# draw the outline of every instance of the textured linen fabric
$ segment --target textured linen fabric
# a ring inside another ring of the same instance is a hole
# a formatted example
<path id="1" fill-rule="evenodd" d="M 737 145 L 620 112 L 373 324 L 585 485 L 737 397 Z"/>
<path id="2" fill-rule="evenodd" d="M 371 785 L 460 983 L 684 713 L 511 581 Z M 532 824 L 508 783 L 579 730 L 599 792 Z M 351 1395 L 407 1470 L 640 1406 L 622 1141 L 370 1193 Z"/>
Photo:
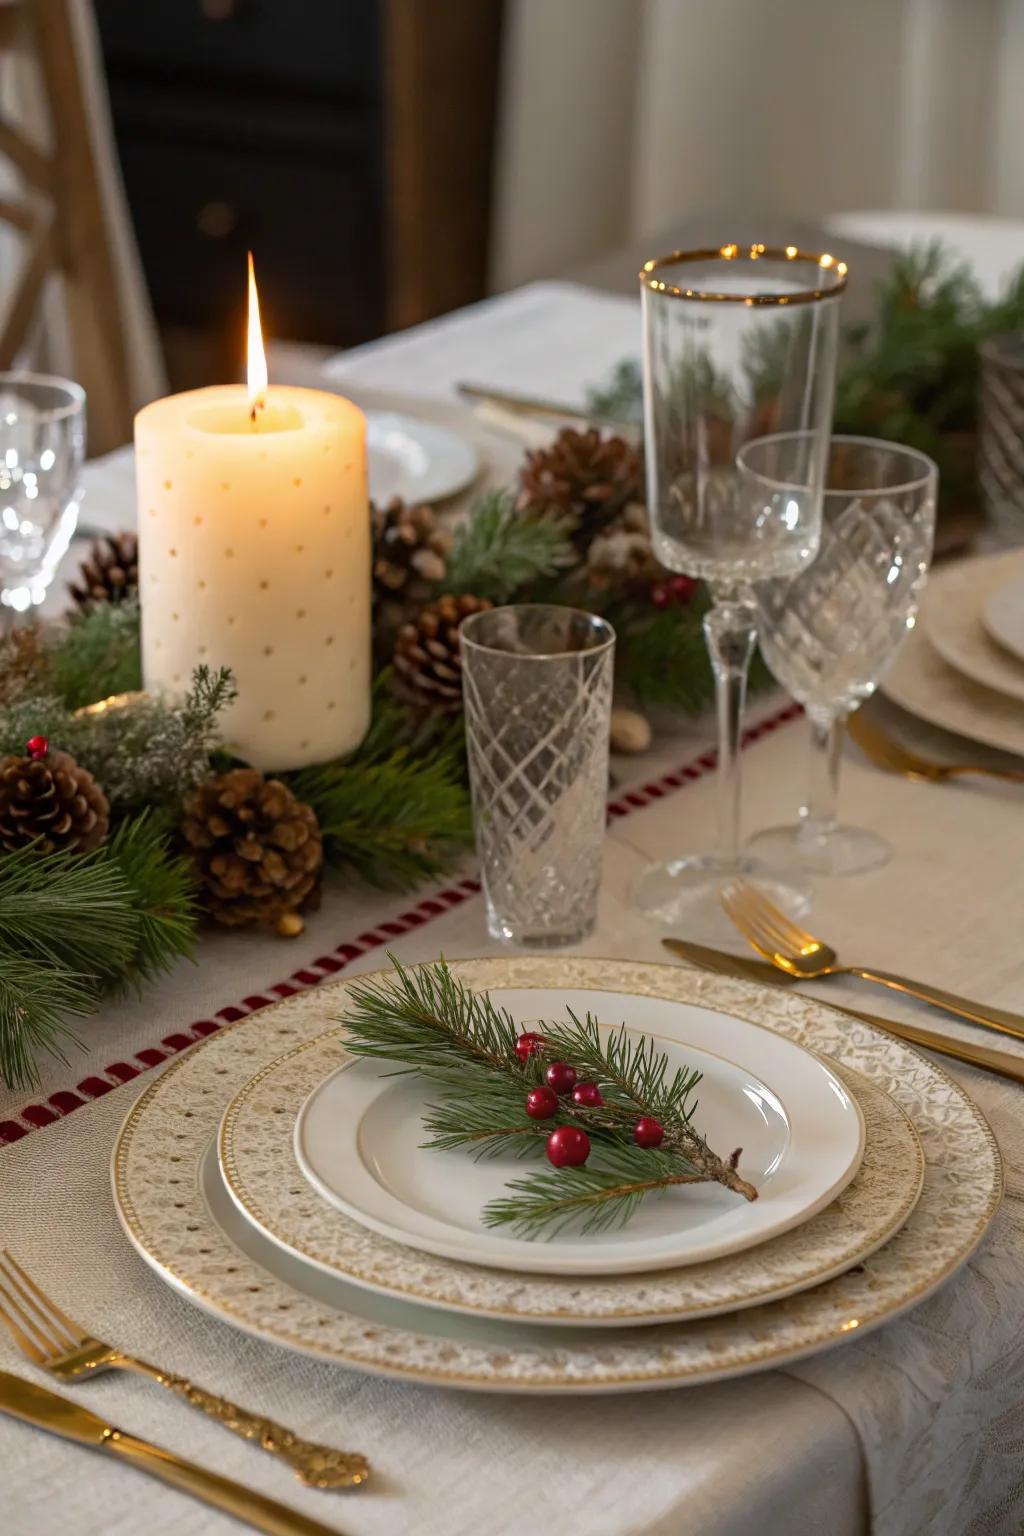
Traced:
<path id="1" fill-rule="evenodd" d="M 596 1536 L 812 1536 L 920 1536 L 987 1536 L 1024 1529 L 1024 1483 L 1018 1446 L 1024 1422 L 1024 1239 L 1020 1201 L 1024 1168 L 1019 1087 L 968 1068 L 956 1070 L 995 1128 L 1007 1165 L 1007 1198 L 989 1236 L 967 1266 L 929 1301 L 875 1333 L 782 1371 L 703 1388 L 585 1400 L 490 1397 L 384 1382 L 305 1360 L 250 1339 L 180 1299 L 153 1276 L 119 1233 L 106 1172 L 116 1129 L 138 1088 L 97 1080 L 105 1096 L 0 1151 L 0 1236 L 73 1314 L 117 1342 L 308 1433 L 365 1450 L 377 1473 L 367 1490 L 345 1499 L 306 1492 L 260 1454 L 145 1382 L 110 1376 L 81 1393 L 100 1413 L 290 1501 L 349 1533 L 537 1533 L 574 1529 Z M 819 885 L 813 923 L 850 957 L 903 970 L 1008 1007 L 1024 1008 L 1024 966 L 1015 929 L 1020 902 L 1024 825 L 1014 790 L 980 784 L 921 786 L 878 774 L 851 751 L 844 766 L 843 815 L 891 839 L 894 861 L 867 876 Z M 636 304 L 546 283 L 352 355 L 332 365 L 332 383 L 444 395 L 460 376 L 571 399 L 630 347 Z M 242 934 L 204 940 L 200 967 L 182 966 L 139 1001 L 122 1002 L 82 1025 L 86 1054 L 46 1069 L 41 1099 L 140 1051 L 299 972 L 314 979 L 317 959 L 422 901 L 334 890 L 294 945 Z M 133 1473 L 0 1418 L 0 1533 L 227 1533 L 230 1524 Z M 650 858 L 708 845 L 715 786 L 704 776 L 610 824 L 599 927 L 578 953 L 662 960 L 659 936 L 629 905 L 631 883 Z M 744 761 L 748 829 L 792 819 L 805 767 L 805 727 L 792 721 L 748 748 Z M 428 922 L 393 934 L 402 960 L 491 953 L 480 899 L 463 889 Z M 970 1038 L 972 1028 L 865 987 L 825 982 L 814 991 Z M 705 720 L 627 766 L 630 782 L 643 783 L 705 751 L 711 728 Z M 92 506 L 106 494 L 119 521 L 130 514 L 130 470 L 123 459 L 93 468 Z M 346 975 L 384 962 L 379 948 L 353 953 Z M 27 1095 L 0 1094 L 0 1120 L 20 1113 Z M 3 1337 L 0 1364 L 30 1373 Z"/>

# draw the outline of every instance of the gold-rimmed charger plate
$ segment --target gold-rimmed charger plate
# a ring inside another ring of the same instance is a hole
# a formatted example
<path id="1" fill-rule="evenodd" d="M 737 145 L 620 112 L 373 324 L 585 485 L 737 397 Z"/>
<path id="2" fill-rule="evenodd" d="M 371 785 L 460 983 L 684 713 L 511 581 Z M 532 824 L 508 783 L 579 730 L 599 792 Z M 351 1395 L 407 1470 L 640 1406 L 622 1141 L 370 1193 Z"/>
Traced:
<path id="1" fill-rule="evenodd" d="M 172 1064 L 142 1095 L 130 1112 L 114 1147 L 113 1196 L 125 1233 L 148 1264 L 183 1295 L 251 1334 L 347 1367 L 401 1379 L 488 1391 L 569 1394 L 664 1388 L 720 1379 L 793 1361 L 884 1323 L 927 1297 L 967 1259 L 991 1222 L 1002 1192 L 999 1152 L 985 1118 L 958 1084 L 913 1049 L 802 994 L 663 965 L 573 958 L 503 958 L 455 963 L 456 975 L 475 988 L 525 985 L 587 987 L 693 1001 L 757 1021 L 838 1058 L 890 1093 L 915 1123 L 926 1161 L 921 1198 L 902 1228 L 860 1266 L 795 1296 L 724 1316 L 648 1327 L 593 1330 L 519 1325 L 445 1313 L 351 1288 L 352 1304 L 344 1311 L 264 1267 L 213 1218 L 201 1180 L 225 1105 L 250 1077 L 284 1050 L 310 1037 L 345 1010 L 346 982 L 322 986 L 231 1025 Z"/>
<path id="2" fill-rule="evenodd" d="M 993 688 L 986 687 L 959 672 L 938 654 L 921 628 L 916 628 L 904 638 L 894 663 L 880 685 L 881 692 L 906 712 L 938 728 L 1007 753 L 1024 757 L 1024 709 L 1019 701 Z"/>
<path id="3" fill-rule="evenodd" d="M 1008 554 L 986 555 L 958 562 L 932 573 L 922 600 L 919 621 L 932 647 L 947 664 L 974 683 L 1024 704 L 1024 663 L 990 635 L 986 622 L 987 605 L 1024 570 L 1020 550 Z"/>
<path id="4" fill-rule="evenodd" d="M 860 1074 L 839 1066 L 836 1070 L 860 1106 L 866 1125 L 864 1158 L 855 1178 L 834 1202 L 798 1227 L 737 1254 L 670 1270 L 602 1276 L 522 1274 L 434 1256 L 387 1239 L 327 1204 L 303 1178 L 295 1153 L 293 1129 L 301 1105 L 318 1084 L 350 1060 L 339 1032 L 334 1029 L 291 1048 L 254 1075 L 230 1101 L 219 1129 L 219 1159 L 225 1186 L 243 1216 L 285 1251 L 328 1276 L 406 1301 L 508 1322 L 598 1327 L 631 1326 L 712 1316 L 784 1297 L 834 1276 L 865 1258 L 902 1226 L 920 1195 L 925 1161 L 912 1121 L 888 1094 Z"/>

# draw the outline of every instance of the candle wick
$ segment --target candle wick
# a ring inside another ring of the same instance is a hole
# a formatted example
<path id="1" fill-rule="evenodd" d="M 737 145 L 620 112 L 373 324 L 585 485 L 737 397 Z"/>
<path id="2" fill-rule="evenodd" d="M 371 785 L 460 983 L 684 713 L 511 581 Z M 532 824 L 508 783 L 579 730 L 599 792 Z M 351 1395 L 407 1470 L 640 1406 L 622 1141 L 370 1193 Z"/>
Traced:
<path id="1" fill-rule="evenodd" d="M 253 401 L 250 408 L 250 421 L 252 425 L 256 425 L 257 421 L 257 413 L 265 408 L 265 400 L 260 398 Z"/>

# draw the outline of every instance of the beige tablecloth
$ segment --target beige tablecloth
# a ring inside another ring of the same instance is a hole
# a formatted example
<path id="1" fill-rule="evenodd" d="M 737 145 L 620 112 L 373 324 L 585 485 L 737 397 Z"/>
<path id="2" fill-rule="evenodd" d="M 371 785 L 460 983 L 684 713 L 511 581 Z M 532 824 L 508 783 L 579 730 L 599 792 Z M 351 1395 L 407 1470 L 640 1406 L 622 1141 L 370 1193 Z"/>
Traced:
<path id="1" fill-rule="evenodd" d="M 958 1074 L 990 1117 L 1007 1161 L 1008 1195 L 989 1238 L 960 1275 L 921 1308 L 875 1333 L 787 1370 L 705 1388 L 577 1401 L 483 1397 L 387 1383 L 295 1358 L 234 1331 L 167 1291 L 126 1245 L 111 1209 L 106 1170 L 114 1133 L 139 1084 L 113 1085 L 189 1044 L 197 1024 L 274 994 L 274 983 L 311 984 L 333 967 L 374 968 L 387 919 L 413 910 L 418 924 L 397 923 L 391 936 L 402 959 L 491 953 L 473 884 L 450 881 L 445 895 L 400 899 L 334 891 L 296 945 L 237 935 L 208 941 L 198 968 L 183 967 L 142 999 L 110 1008 L 87 1026 L 87 1056 L 49 1070 L 33 1110 L 23 1095 L 0 1097 L 0 1134 L 24 1135 L 0 1151 L 0 1235 L 74 1314 L 122 1344 L 314 1435 L 361 1447 L 379 1474 L 363 1493 L 344 1499 L 305 1492 L 259 1454 L 144 1383 L 112 1376 L 87 1390 L 97 1411 L 313 1512 L 351 1535 L 592 1532 L 596 1536 L 791 1536 L 852 1536 L 870 1528 L 884 1536 L 1017 1532 L 1024 1527 L 1020 1429 L 1024 1422 L 1020 1090 L 969 1069 Z M 894 843 L 893 863 L 869 876 L 820 886 L 814 918 L 850 952 L 1010 1006 L 1024 1007 L 1024 964 L 1016 938 L 1024 823 L 1014 791 L 975 784 L 934 788 L 883 777 L 852 755 L 845 768 L 844 815 L 873 826 Z M 355 355 L 334 371 L 368 387 L 430 392 L 469 372 L 508 386 L 555 393 L 571 388 L 566 357 L 578 358 L 577 389 L 635 343 L 635 314 L 628 303 L 547 284 Z M 221 1533 L 235 1527 L 129 1472 L 0 1419 L 0 1531 L 7 1534 Z M 613 821 L 609 836 L 599 930 L 579 952 L 661 959 L 658 937 L 629 907 L 628 888 L 649 857 L 706 845 L 714 788 L 706 775 Z M 794 720 L 765 735 L 745 753 L 748 828 L 792 817 L 803 767 L 804 725 Z M 710 733 L 704 721 L 629 767 L 637 784 L 700 754 Z M 129 506 L 125 468 L 114 463 L 94 470 L 93 502 L 106 493 L 112 517 Z M 4 1337 L 0 1365 L 28 1372 Z M 828 997 L 866 996 L 828 983 Z M 918 1016 L 884 998 L 878 1010 Z M 955 1033 L 959 1026 L 930 1014 L 928 1023 Z"/>

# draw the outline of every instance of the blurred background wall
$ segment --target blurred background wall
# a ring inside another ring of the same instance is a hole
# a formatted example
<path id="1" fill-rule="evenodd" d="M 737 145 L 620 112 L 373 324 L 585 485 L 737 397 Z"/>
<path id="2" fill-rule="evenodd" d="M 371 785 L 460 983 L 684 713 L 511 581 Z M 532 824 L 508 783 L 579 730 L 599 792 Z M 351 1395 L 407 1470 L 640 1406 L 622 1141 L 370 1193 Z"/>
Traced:
<path id="1" fill-rule="evenodd" d="M 1024 260 L 1024 0 L 68 0 L 85 113 L 117 273 L 133 400 L 149 396 L 164 364 L 175 389 L 238 375 L 242 357 L 245 251 L 255 251 L 268 335 L 296 345 L 296 375 L 322 357 L 536 278 L 572 276 L 601 264 L 628 285 L 639 250 L 648 255 L 687 221 L 712 240 L 795 220 L 877 245 L 939 232 L 956 247 L 957 221 L 984 215 L 994 222 L 970 229 L 972 259 L 990 289 Z M 57 0 L 22 0 L 26 46 L 0 58 L 0 115 L 42 148 L 74 141 L 66 89 L 41 102 L 33 31 L 66 7 Z M 60 368 L 59 321 L 48 289 L 27 360 Z M 24 254 L 22 232 L 3 224 L 0 208 L 0 324 Z M 22 180 L 0 149 L 0 202 Z M 57 154 L 56 181 L 72 175 L 67 156 Z"/>
<path id="2" fill-rule="evenodd" d="M 491 283 L 501 288 L 572 266 L 615 244 L 658 233 L 687 213 L 762 209 L 811 218 L 846 209 L 944 209 L 1024 215 L 1024 0 L 707 0 L 507 0 L 491 250 Z"/>

